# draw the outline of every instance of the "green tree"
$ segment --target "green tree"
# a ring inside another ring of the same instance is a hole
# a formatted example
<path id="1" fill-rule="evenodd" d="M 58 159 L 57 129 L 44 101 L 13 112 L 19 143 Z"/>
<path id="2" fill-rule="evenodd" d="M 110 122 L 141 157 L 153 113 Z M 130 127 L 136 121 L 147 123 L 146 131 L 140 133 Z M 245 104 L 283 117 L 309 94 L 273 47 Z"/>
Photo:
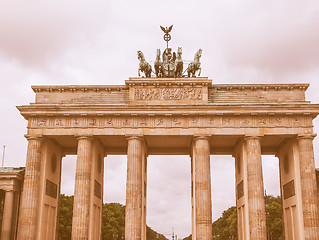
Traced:
<path id="1" fill-rule="evenodd" d="M 125 220 L 125 206 L 122 205 L 118 203 L 105 203 L 107 204 L 103 204 L 102 217 L 102 239 L 109 240 L 122 240 L 122 235 L 124 238 Z"/>
<path id="2" fill-rule="evenodd" d="M 215 221 L 212 225 L 213 233 L 213 238 L 215 239 L 219 239 L 223 240 L 228 239 L 237 239 L 237 216 L 236 207 L 231 207 L 222 213 L 222 217 L 221 217 Z"/>
<path id="3" fill-rule="evenodd" d="M 282 223 L 282 205 L 280 196 L 275 197 L 271 196 L 265 196 L 266 215 L 267 237 L 268 240 L 276 240 L 283 236 Z M 228 239 L 238 239 L 237 232 L 237 214 L 236 207 L 233 206 L 223 212 L 221 217 L 215 221 L 212 225 L 213 233 L 213 239 L 219 239 L 223 240 Z M 192 236 L 191 235 L 183 240 L 191 240 Z"/>
<path id="4" fill-rule="evenodd" d="M 122 240 L 122 237 L 124 237 L 125 221 L 125 206 L 118 203 L 104 203 L 102 211 L 102 240 Z M 59 201 L 59 211 L 58 234 L 58 240 L 64 240 L 71 239 L 72 224 L 73 206 L 74 197 L 61 194 Z M 168 240 L 163 235 L 158 233 L 147 226 L 147 240 Z"/>
<path id="5" fill-rule="evenodd" d="M 58 239 L 61 240 L 71 239 L 72 224 L 73 208 L 73 200 L 74 200 L 73 196 L 67 196 L 61 193 L 60 197 L 59 202 L 60 200 L 59 207 L 59 213 L 58 232 Z"/>
<path id="6" fill-rule="evenodd" d="M 146 234 L 147 235 L 146 238 L 148 240 L 167 240 L 167 238 L 163 235 L 158 233 L 149 227 L 147 225 Z"/>
<path id="7" fill-rule="evenodd" d="M 265 196 L 266 214 L 267 235 L 269 240 L 276 240 L 281 237 L 282 237 L 283 233 L 282 224 L 282 206 L 281 197 L 279 196 L 276 197 L 272 196 Z"/>
<path id="8" fill-rule="evenodd" d="M 192 240 L 192 234 L 187 237 L 182 240 Z"/>

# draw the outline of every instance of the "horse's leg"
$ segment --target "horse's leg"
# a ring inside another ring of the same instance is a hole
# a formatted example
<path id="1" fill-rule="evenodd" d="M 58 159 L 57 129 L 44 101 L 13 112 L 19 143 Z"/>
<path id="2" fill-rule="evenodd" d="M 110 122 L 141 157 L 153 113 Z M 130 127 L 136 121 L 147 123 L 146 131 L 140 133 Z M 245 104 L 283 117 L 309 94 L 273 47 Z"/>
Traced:
<path id="1" fill-rule="evenodd" d="M 202 75 L 201 74 L 201 68 L 199 68 L 199 72 L 198 76 Z"/>
<path id="2" fill-rule="evenodd" d="M 138 72 L 138 76 L 140 76 L 140 71 L 141 69 L 139 67 Z"/>
<path id="3" fill-rule="evenodd" d="M 152 69 L 151 65 L 149 65 L 149 70 L 148 74 L 149 76 L 147 77 L 151 77 Z"/>

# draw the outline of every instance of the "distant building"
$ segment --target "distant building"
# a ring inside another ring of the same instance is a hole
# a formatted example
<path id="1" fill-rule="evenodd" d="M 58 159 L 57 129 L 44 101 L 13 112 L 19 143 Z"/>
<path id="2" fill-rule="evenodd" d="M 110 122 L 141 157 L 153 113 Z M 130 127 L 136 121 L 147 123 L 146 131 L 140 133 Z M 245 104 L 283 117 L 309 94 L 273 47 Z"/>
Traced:
<path id="1" fill-rule="evenodd" d="M 20 198 L 23 186 L 23 181 L 24 177 L 25 169 L 24 167 L 17 168 L 9 167 L 2 167 L 0 170 L 0 218 L 1 230 L 0 235 L 1 233 L 0 239 L 8 239 L 13 240 L 17 239 L 17 228 L 19 212 Z"/>

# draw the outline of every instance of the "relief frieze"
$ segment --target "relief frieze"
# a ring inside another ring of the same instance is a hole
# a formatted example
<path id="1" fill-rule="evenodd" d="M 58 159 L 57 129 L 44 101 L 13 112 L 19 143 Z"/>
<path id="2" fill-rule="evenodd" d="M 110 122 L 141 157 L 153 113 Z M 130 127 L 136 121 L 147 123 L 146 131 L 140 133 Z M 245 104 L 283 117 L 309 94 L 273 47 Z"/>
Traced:
<path id="1" fill-rule="evenodd" d="M 173 116 L 172 122 L 172 126 L 175 127 L 182 127 L 183 125 L 182 118 L 174 117 Z"/>
<path id="2" fill-rule="evenodd" d="M 242 119 L 241 117 L 240 124 L 240 125 L 244 127 L 248 127 L 252 125 L 252 119 L 248 117 L 243 117 Z"/>
<path id="3" fill-rule="evenodd" d="M 76 127 L 80 126 L 80 122 L 78 118 L 72 118 L 71 121 L 70 126 L 72 127 Z"/>
<path id="4" fill-rule="evenodd" d="M 169 88 L 135 88 L 134 91 L 134 100 L 202 100 L 202 88 L 175 88 L 171 87 Z"/>
<path id="5" fill-rule="evenodd" d="M 164 125 L 164 118 L 162 117 L 158 118 L 156 118 L 155 121 L 155 127 L 163 127 Z"/>
<path id="6" fill-rule="evenodd" d="M 111 118 L 106 118 L 105 121 L 105 125 L 111 127 L 115 126 L 114 125 L 114 121 L 113 118 L 109 117 Z"/>
<path id="7" fill-rule="evenodd" d="M 312 121 L 305 116 L 285 116 L 281 117 L 275 116 L 231 116 L 215 115 L 211 116 L 187 115 L 164 115 L 162 116 L 118 116 L 84 117 L 47 117 L 33 118 L 29 120 L 29 126 L 32 128 L 221 128 L 219 127 L 228 128 L 271 128 L 280 127 L 284 128 L 299 127 L 312 127 Z"/>
<path id="8" fill-rule="evenodd" d="M 132 120 L 129 118 L 123 118 L 121 122 L 121 126 L 124 127 L 132 127 Z"/>

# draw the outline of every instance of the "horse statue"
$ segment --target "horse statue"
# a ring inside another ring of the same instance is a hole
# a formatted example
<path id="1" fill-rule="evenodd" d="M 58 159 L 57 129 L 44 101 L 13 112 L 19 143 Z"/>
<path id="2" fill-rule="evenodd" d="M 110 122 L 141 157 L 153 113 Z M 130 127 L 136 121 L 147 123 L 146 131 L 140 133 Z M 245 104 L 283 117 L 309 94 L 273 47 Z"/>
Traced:
<path id="1" fill-rule="evenodd" d="M 195 75 L 198 70 L 199 72 L 198 76 L 200 76 L 201 72 L 201 64 L 200 59 L 202 55 L 202 49 L 199 49 L 196 53 L 194 57 L 194 60 L 189 64 L 187 69 L 188 75 L 188 77 L 196 77 L 196 75 Z"/>
<path id="2" fill-rule="evenodd" d="M 137 54 L 139 62 L 138 76 L 140 76 L 140 72 L 142 71 L 143 73 L 144 71 L 145 77 L 151 77 L 152 68 L 150 64 L 146 61 L 143 52 L 139 50 L 138 52 L 137 50 Z"/>
<path id="3" fill-rule="evenodd" d="M 154 63 L 154 67 L 156 76 L 157 78 L 162 76 L 161 67 L 162 64 L 161 59 L 161 50 L 159 49 L 157 49 L 156 59 Z"/>
<path id="4" fill-rule="evenodd" d="M 176 69 L 175 74 L 176 77 L 182 77 L 183 73 L 183 67 L 182 52 L 182 48 L 180 47 L 178 47 L 177 54 L 175 62 Z"/>

